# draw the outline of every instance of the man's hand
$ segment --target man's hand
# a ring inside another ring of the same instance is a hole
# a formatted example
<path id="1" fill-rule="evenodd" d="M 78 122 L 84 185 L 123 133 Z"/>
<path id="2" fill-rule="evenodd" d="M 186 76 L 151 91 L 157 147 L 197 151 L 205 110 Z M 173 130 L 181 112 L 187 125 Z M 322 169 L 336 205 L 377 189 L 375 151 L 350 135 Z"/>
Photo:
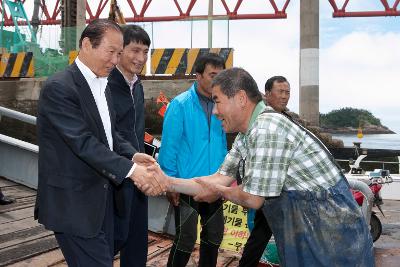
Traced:
<path id="1" fill-rule="evenodd" d="M 243 185 L 228 187 L 217 185 L 216 188 L 222 196 L 224 199 L 237 203 L 241 201 L 241 195 L 243 192 Z"/>
<path id="2" fill-rule="evenodd" d="M 158 195 L 166 191 L 160 186 L 160 185 L 158 181 L 155 177 L 155 173 L 147 170 L 146 166 L 141 165 L 137 164 L 137 165 L 130 178 L 131 178 L 134 183 L 141 191 L 147 195 L 152 196 Z"/>
<path id="3" fill-rule="evenodd" d="M 138 188 L 144 192 L 142 189 L 148 189 L 152 187 L 151 181 L 152 179 L 153 173 L 151 173 L 147 172 L 146 167 L 142 165 L 137 164 L 135 168 L 135 169 L 130 177 L 131 179 Z"/>
<path id="4" fill-rule="evenodd" d="M 201 190 L 198 194 L 194 196 L 194 200 L 197 201 L 202 202 L 206 202 L 211 203 L 216 201 L 217 199 L 221 198 L 222 194 L 215 184 L 210 183 L 205 181 L 201 179 L 192 179 L 201 186 Z"/>
<path id="5" fill-rule="evenodd" d="M 163 193 L 168 189 L 170 182 L 170 178 L 168 177 L 162 172 L 157 163 L 152 164 L 147 166 L 148 167 L 141 165 L 137 165 L 131 177 L 135 184 L 141 191 L 147 195 L 151 196 L 155 196 L 159 195 Z"/>
<path id="6" fill-rule="evenodd" d="M 179 199 L 180 195 L 179 193 L 171 192 L 167 192 L 166 195 L 169 202 L 174 206 L 178 206 L 179 204 Z"/>
<path id="7" fill-rule="evenodd" d="M 223 198 L 239 205 L 250 208 L 257 209 L 258 209 L 263 206 L 265 199 L 265 198 L 261 196 L 253 195 L 243 191 L 243 185 L 231 187 L 228 187 L 220 185 L 215 185 L 216 190 L 221 194 Z"/>
<path id="8" fill-rule="evenodd" d="M 149 155 L 142 153 L 137 153 L 133 155 L 132 161 L 135 163 L 140 165 L 149 166 L 154 164 L 158 164 L 154 158 Z"/>
<path id="9" fill-rule="evenodd" d="M 162 192 L 166 192 L 170 186 L 171 182 L 171 178 L 168 176 L 163 172 L 158 164 L 153 164 L 148 166 L 147 167 L 147 171 L 152 173 L 154 174 L 154 178 L 157 182 L 160 187 L 162 188 Z"/>

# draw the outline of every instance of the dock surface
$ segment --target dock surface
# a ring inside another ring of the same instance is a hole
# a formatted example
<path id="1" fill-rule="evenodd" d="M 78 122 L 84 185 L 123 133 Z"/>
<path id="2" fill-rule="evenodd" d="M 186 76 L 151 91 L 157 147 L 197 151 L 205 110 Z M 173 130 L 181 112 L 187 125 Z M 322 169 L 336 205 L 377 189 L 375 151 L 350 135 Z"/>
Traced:
<path id="1" fill-rule="evenodd" d="M 67 265 L 54 237 L 52 232 L 48 231 L 33 219 L 33 212 L 35 201 L 36 191 L 27 187 L 15 183 L 0 176 L 0 186 L 4 194 L 17 200 L 14 204 L 0 206 L 0 266 L 24 267 L 26 266 L 45 267 L 52 266 L 59 267 Z M 385 218 L 378 212 L 378 216 L 383 224 L 383 233 L 379 240 L 374 243 L 375 249 L 376 267 L 395 267 L 399 266 L 400 258 L 400 201 L 389 200 L 385 200 L 382 207 L 385 214 Z M 172 244 L 172 240 L 170 236 L 149 232 L 148 251 L 148 258 L 147 267 L 161 267 L 166 265 L 170 248 Z M 240 255 L 229 251 L 225 251 L 221 250 L 218 259 L 218 267 L 232 267 L 237 266 Z M 198 249 L 197 246 L 187 266 L 192 267 L 197 266 L 198 258 Z M 119 259 L 117 255 L 114 262 L 115 267 L 119 267 Z"/>
<path id="2" fill-rule="evenodd" d="M 13 204 L 0 206 L 0 266 L 25 267 L 47 267 L 52 266 L 56 267 L 67 266 L 63 256 L 54 237 L 53 232 L 47 230 L 41 225 L 33 219 L 36 191 L 25 186 L 17 184 L 0 176 L 0 186 L 4 194 L 17 200 Z M 149 231 L 147 267 L 159 267 L 166 266 L 170 248 L 172 245 L 172 236 L 154 233 Z M 221 251 L 218 261 L 218 267 L 230 267 L 237 266 L 240 255 L 234 253 L 229 251 Z M 192 267 L 197 266 L 199 250 L 196 248 L 187 266 Z M 119 258 L 117 254 L 114 263 L 115 267 L 119 267 Z"/>

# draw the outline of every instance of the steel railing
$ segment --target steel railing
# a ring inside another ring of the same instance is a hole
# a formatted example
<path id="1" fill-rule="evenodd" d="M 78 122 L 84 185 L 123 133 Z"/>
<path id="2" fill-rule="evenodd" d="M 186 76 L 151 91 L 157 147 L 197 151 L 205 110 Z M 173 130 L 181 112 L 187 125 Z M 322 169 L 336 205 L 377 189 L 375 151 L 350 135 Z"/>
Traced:
<path id="1" fill-rule="evenodd" d="M 36 125 L 36 117 L 31 115 L 30 115 L 20 112 L 6 108 L 0 106 L 0 117 L 3 116 L 4 116 L 16 119 L 33 125 Z"/>
<path id="2" fill-rule="evenodd" d="M 362 160 L 362 163 L 377 163 L 382 165 L 382 169 L 385 169 L 385 164 L 388 164 L 399 165 L 399 174 L 400 172 L 400 156 L 398 156 L 399 161 L 397 162 L 391 161 L 387 161 L 371 160 Z M 349 164 L 349 160 L 341 159 L 335 159 L 336 161 L 341 162 L 348 162 Z"/>

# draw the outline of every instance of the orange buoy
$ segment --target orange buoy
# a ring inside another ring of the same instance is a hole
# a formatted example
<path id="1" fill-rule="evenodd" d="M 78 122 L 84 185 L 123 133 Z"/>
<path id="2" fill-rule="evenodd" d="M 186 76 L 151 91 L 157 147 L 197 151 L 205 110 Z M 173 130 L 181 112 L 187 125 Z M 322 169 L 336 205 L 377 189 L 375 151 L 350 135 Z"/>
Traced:
<path id="1" fill-rule="evenodd" d="M 362 137 L 363 139 L 363 135 L 361 127 L 358 127 L 357 138 L 361 139 Z"/>

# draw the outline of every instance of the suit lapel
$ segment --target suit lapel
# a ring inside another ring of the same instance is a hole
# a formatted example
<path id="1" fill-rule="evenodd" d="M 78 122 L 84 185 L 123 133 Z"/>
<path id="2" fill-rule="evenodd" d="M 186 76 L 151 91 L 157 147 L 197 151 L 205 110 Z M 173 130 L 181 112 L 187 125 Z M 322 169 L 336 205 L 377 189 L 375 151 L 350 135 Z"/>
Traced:
<path id="1" fill-rule="evenodd" d="M 72 71 L 75 83 L 78 89 L 78 92 L 81 96 L 82 101 L 86 104 L 82 108 L 88 110 L 93 119 L 94 119 L 99 132 L 101 133 L 99 138 L 106 146 L 110 147 L 108 143 L 104 128 L 103 122 L 102 121 L 94 98 L 90 88 L 86 80 L 75 63 L 73 63 L 70 67 Z"/>

